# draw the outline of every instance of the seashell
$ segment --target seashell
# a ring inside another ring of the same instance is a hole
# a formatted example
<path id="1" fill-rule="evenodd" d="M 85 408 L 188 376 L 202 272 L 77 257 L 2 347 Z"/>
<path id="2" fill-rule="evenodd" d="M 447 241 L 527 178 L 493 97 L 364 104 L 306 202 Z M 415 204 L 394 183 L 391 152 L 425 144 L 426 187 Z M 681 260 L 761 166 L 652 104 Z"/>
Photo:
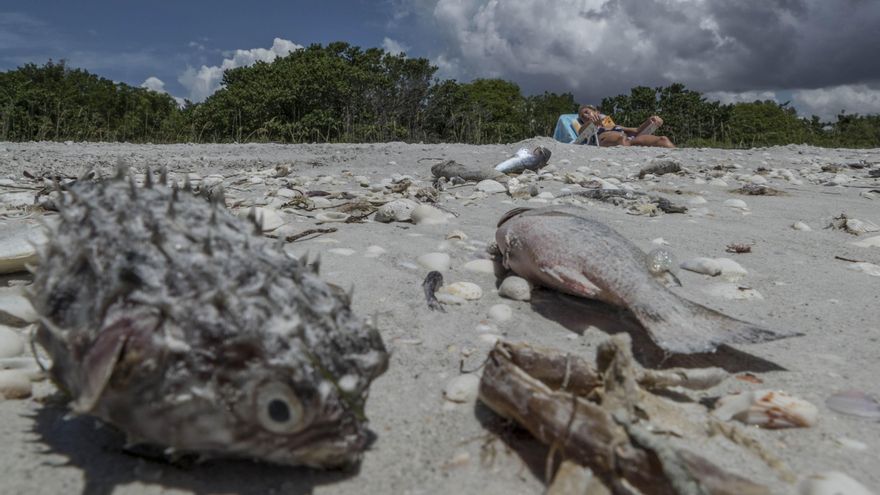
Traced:
<path id="1" fill-rule="evenodd" d="M 479 273 L 494 274 L 495 272 L 494 262 L 492 260 L 484 259 L 478 259 L 467 262 L 463 266 L 463 270 Z"/>
<path id="2" fill-rule="evenodd" d="M 384 223 L 388 223 L 393 221 L 402 222 L 410 221 L 414 209 L 420 205 L 413 200 L 407 199 L 398 199 L 380 206 L 374 217 L 375 221 Z"/>
<path id="3" fill-rule="evenodd" d="M 16 222 L 11 225 L 0 224 L 3 234 L 0 238 L 0 274 L 20 272 L 26 270 L 26 265 L 37 263 L 37 257 L 36 246 L 46 243 L 45 231 L 42 226 L 29 223 Z"/>
<path id="4" fill-rule="evenodd" d="M 872 276 L 876 276 L 880 277 L 880 265 L 864 262 L 855 262 L 857 263 L 852 263 L 847 267 L 852 270 L 860 271 Z"/>
<path id="5" fill-rule="evenodd" d="M 0 325 L 0 359 L 5 358 L 10 358 L 18 356 L 24 352 L 25 346 L 24 341 L 19 334 L 10 328 L 2 325 Z"/>
<path id="6" fill-rule="evenodd" d="M 865 233 L 880 231 L 880 226 L 868 221 L 864 221 L 856 219 L 846 219 L 844 226 L 844 230 L 851 234 L 858 235 Z"/>
<path id="7" fill-rule="evenodd" d="M 707 202 L 707 200 L 702 196 L 694 196 L 687 201 L 688 206 L 696 206 L 700 205 L 708 203 Z"/>
<path id="8" fill-rule="evenodd" d="M 708 185 L 718 187 L 728 187 L 728 183 L 723 180 L 719 178 L 712 178 L 708 183 Z"/>
<path id="9" fill-rule="evenodd" d="M 799 222 L 795 222 L 792 226 L 793 229 L 801 231 L 812 231 L 811 227 L 805 223 L 801 221 L 797 221 Z"/>
<path id="10" fill-rule="evenodd" d="M 475 186 L 475 190 L 483 192 L 490 194 L 502 193 L 507 191 L 507 189 L 504 185 L 497 181 L 490 179 L 486 179 L 481 181 Z"/>
<path id="11" fill-rule="evenodd" d="M 844 473 L 835 471 L 830 471 L 809 476 L 800 483 L 798 490 L 799 495 L 873 495 L 871 491 L 854 479 Z"/>
<path id="12" fill-rule="evenodd" d="M 499 287 L 499 295 L 506 298 L 515 300 L 524 301 L 530 300 L 531 292 L 531 287 L 528 281 L 520 277 L 514 276 L 506 277 Z"/>
<path id="13" fill-rule="evenodd" d="M 18 294 L 12 293 L 0 293 L 0 324 L 11 324 L 18 327 L 22 323 L 26 324 L 36 322 L 38 317 L 31 304 L 28 299 Z"/>
<path id="14" fill-rule="evenodd" d="M 325 212 L 321 212 L 315 215 L 315 219 L 321 222 L 344 222 L 350 218 L 350 215 L 342 212 L 327 211 Z"/>
<path id="15" fill-rule="evenodd" d="M 251 213 L 252 209 L 257 220 L 262 226 L 262 232 L 270 232 L 280 227 L 285 224 L 285 221 L 277 211 L 269 208 L 257 207 L 250 209 L 242 209 L 238 212 L 239 217 L 248 217 Z"/>
<path id="16" fill-rule="evenodd" d="M 446 239 L 449 240 L 457 239 L 458 240 L 466 240 L 468 237 L 463 231 L 459 230 L 453 230 L 447 234 Z"/>
<path id="17" fill-rule="evenodd" d="M 745 211 L 750 211 L 745 201 L 738 199 L 729 199 L 723 202 L 724 206 Z"/>
<path id="18" fill-rule="evenodd" d="M 727 258 L 718 258 L 714 260 L 721 269 L 721 277 L 729 281 L 735 281 L 744 277 L 749 273 L 742 266 L 735 261 Z"/>
<path id="19" fill-rule="evenodd" d="M 511 307 L 505 304 L 498 304 L 491 306 L 487 313 L 488 318 L 494 321 L 499 323 L 507 321 L 511 319 L 513 314 Z"/>
<path id="20" fill-rule="evenodd" d="M 418 264 L 424 268 L 431 271 L 438 271 L 442 272 L 448 270 L 451 263 L 451 259 L 449 255 L 445 253 L 434 252 L 436 253 L 430 253 L 420 256 L 417 260 Z"/>
<path id="21" fill-rule="evenodd" d="M 852 244 L 859 247 L 880 247 L 880 236 L 876 236 L 869 238 L 862 241 L 854 242 Z"/>
<path id="22" fill-rule="evenodd" d="M 527 198 L 531 196 L 530 191 L 530 185 L 521 181 L 517 178 L 511 178 L 507 184 L 508 194 L 513 198 Z"/>
<path id="23" fill-rule="evenodd" d="M 712 414 L 722 420 L 736 419 L 746 424 L 758 426 L 771 429 L 793 427 L 808 427 L 814 425 L 818 418 L 818 409 L 812 404 L 781 391 L 765 390 L 745 392 L 726 396 L 719 399 Z"/>
<path id="24" fill-rule="evenodd" d="M 457 282 L 443 286 L 439 291 L 459 297 L 465 300 L 476 300 L 482 298 L 482 289 L 476 284 L 468 282 Z"/>
<path id="25" fill-rule="evenodd" d="M 848 415 L 872 419 L 880 419 L 880 404 L 877 400 L 858 390 L 848 390 L 833 395 L 828 398 L 825 403 L 828 408 L 836 412 Z"/>
<path id="26" fill-rule="evenodd" d="M 475 374 L 465 374 L 456 377 L 449 381 L 444 389 L 444 398 L 452 402 L 461 403 L 466 403 L 475 401 L 478 395 L 478 391 L 480 382 L 480 378 Z"/>
<path id="27" fill-rule="evenodd" d="M 682 269 L 711 276 L 716 276 L 722 274 L 722 267 L 716 260 L 709 258 L 700 257 L 684 261 L 680 266 Z"/>
<path id="28" fill-rule="evenodd" d="M 447 223 L 449 215 L 441 210 L 431 206 L 422 204 L 416 207 L 412 212 L 411 217 L 414 224 L 421 225 L 434 225 Z"/>
<path id="29" fill-rule="evenodd" d="M 0 399 L 21 399 L 30 397 L 32 391 L 32 386 L 31 381 L 23 371 L 16 369 L 11 369 L 7 370 L 0 370 Z"/>
<path id="30" fill-rule="evenodd" d="M 466 303 L 466 300 L 459 296 L 443 292 L 438 291 L 435 295 L 438 302 L 448 305 L 462 305 Z"/>
<path id="31" fill-rule="evenodd" d="M 31 356 L 22 356 L 20 357 L 0 358 L 0 370 L 18 370 L 24 374 L 30 381 L 40 381 L 45 380 L 46 376 L 43 370 L 51 368 L 51 362 L 46 360 L 40 359 L 38 364 L 38 360 Z"/>

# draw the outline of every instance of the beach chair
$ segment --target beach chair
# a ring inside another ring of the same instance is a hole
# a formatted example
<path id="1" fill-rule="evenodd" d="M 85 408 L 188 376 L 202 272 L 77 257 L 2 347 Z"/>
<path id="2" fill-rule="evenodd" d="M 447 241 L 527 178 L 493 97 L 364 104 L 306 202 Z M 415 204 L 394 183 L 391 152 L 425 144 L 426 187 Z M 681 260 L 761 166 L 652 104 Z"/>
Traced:
<path id="1" fill-rule="evenodd" d="M 581 126 L 577 119 L 577 114 L 564 114 L 559 117 L 554 133 L 554 138 L 558 141 L 569 144 L 582 144 L 595 134 L 595 125 L 592 133 L 588 131 L 581 134 L 579 140 L 579 133 Z M 598 143 L 598 139 L 594 142 Z"/>

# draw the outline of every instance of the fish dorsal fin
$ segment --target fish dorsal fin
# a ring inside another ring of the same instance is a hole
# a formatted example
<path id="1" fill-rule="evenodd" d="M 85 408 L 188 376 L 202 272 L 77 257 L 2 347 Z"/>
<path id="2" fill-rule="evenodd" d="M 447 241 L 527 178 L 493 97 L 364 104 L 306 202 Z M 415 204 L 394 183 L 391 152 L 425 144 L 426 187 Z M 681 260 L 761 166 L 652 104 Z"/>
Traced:
<path id="1" fill-rule="evenodd" d="M 514 217 L 529 211 L 532 209 L 530 208 L 519 207 L 511 210 L 507 212 L 500 218 L 498 222 L 497 227 L 501 227 L 505 223 Z"/>
<path id="2" fill-rule="evenodd" d="M 123 349 L 130 337 L 133 330 L 130 320 L 121 320 L 101 332 L 94 341 L 85 355 L 81 364 L 80 377 L 80 389 L 73 406 L 74 411 L 78 413 L 87 413 L 93 410 L 104 391 L 122 354 Z"/>

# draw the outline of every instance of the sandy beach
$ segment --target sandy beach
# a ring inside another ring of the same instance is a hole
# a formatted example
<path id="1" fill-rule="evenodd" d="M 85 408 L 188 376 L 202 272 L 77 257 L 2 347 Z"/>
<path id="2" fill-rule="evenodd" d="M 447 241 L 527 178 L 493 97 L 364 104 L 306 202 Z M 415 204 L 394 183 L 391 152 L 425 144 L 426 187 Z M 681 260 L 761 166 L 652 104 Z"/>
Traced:
<path id="1" fill-rule="evenodd" d="M 645 367 L 720 366 L 739 376 L 751 372 L 762 384 L 731 378 L 710 390 L 688 393 L 691 410 L 709 412 L 699 401 L 742 390 L 781 390 L 816 405 L 819 419 L 812 427 L 774 430 L 744 427 L 783 467 L 772 468 L 756 454 L 718 435 L 678 440 L 731 471 L 769 486 L 774 493 L 797 493 L 798 482 L 812 473 L 842 471 L 877 493 L 880 487 L 880 431 L 877 421 L 841 414 L 826 407 L 826 398 L 843 390 L 859 390 L 878 397 L 880 369 L 880 248 L 853 244 L 880 235 L 869 231 L 858 235 L 830 226 L 841 216 L 880 225 L 880 179 L 869 173 L 880 170 L 880 149 L 858 150 L 788 146 L 754 150 L 601 148 L 562 144 L 544 137 L 509 145 L 401 144 L 282 145 L 278 144 L 164 145 L 65 143 L 0 143 L 0 231 L 17 221 L 35 190 L 44 183 L 26 177 L 77 176 L 93 168 L 107 176 L 121 160 L 138 172 L 166 165 L 174 178 L 225 186 L 228 207 L 234 211 L 260 206 L 276 209 L 285 223 L 279 231 L 290 235 L 317 227 L 337 230 L 286 244 L 291 255 L 321 254 L 323 279 L 343 287 L 354 286 L 353 309 L 361 316 L 377 315 L 380 332 L 392 354 L 389 370 L 372 384 L 366 412 L 376 439 L 356 469 L 340 472 L 270 466 L 247 461 L 219 460 L 183 467 L 125 454 L 118 432 L 87 417 L 71 417 L 49 380 L 35 381 L 31 398 L 0 401 L 0 493 L 162 494 L 207 493 L 286 494 L 432 493 L 526 494 L 543 492 L 546 448 L 475 400 L 455 403 L 444 398 L 444 387 L 462 371 L 478 370 L 496 339 L 569 350 L 592 360 L 597 346 L 613 333 L 630 332 L 636 357 Z M 679 295 L 737 318 L 803 335 L 771 342 L 721 348 L 716 354 L 665 357 L 630 317 L 613 308 L 536 288 L 529 302 L 501 298 L 496 274 L 464 268 L 469 261 L 486 258 L 498 218 L 514 207 L 537 207 L 564 201 L 559 195 L 585 189 L 594 183 L 659 194 L 689 211 L 680 214 L 641 210 L 595 200 L 579 201 L 592 217 L 607 224 L 646 251 L 663 244 L 682 262 L 700 257 L 733 259 L 747 272 L 735 281 L 679 269 Z M 410 179 L 409 193 L 432 184 L 431 165 L 447 160 L 488 170 L 521 148 L 542 145 L 553 151 L 547 168 L 522 179 L 540 192 L 530 199 L 476 191 L 473 183 L 448 187 L 439 193 L 436 205 L 450 213 L 447 223 L 428 225 L 399 222 L 321 223 L 314 216 L 350 200 L 324 199 L 308 208 L 282 207 L 288 200 L 280 190 L 326 191 L 393 199 L 409 194 L 392 192 L 394 185 Z M 428 270 L 416 260 L 435 251 L 450 255 L 450 268 L 443 273 L 446 282 L 472 282 L 482 288 L 482 296 L 441 313 L 428 310 L 421 284 Z M 674 160 L 683 171 L 638 179 L 639 169 L 657 160 Z M 781 195 L 744 195 L 732 191 L 746 184 L 767 185 Z M 488 318 L 489 309 L 499 303 L 511 306 L 513 318 L 503 322 Z M 22 273 L 0 276 L 7 293 L 30 279 Z M 726 252 L 728 244 L 749 244 L 751 253 Z M 6 321 L 24 336 L 27 327 Z M 799 221 L 811 230 L 792 228 Z"/>

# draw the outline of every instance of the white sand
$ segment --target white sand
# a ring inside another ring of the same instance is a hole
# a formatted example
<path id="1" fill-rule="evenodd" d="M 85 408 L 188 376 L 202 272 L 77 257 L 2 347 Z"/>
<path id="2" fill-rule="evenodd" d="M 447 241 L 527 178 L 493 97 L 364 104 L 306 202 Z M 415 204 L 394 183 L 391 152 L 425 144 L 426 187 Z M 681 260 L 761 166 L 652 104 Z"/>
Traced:
<path id="1" fill-rule="evenodd" d="M 495 276 L 462 270 L 464 263 L 486 254 L 482 245 L 443 244 L 447 233 L 460 228 L 470 241 L 492 242 L 497 219 L 509 208 L 530 204 L 498 193 L 472 202 L 444 197 L 440 204 L 459 215 L 446 225 L 418 226 L 402 223 L 324 224 L 340 231 L 290 245 L 293 253 L 322 252 L 322 276 L 344 287 L 355 285 L 354 309 L 364 316 L 378 312 L 381 332 L 393 354 L 389 371 L 374 383 L 366 410 L 377 439 L 357 471 L 342 473 L 275 467 L 239 461 L 218 461 L 183 469 L 120 453 L 120 437 L 88 418 L 66 419 L 64 409 L 43 400 L 55 390 L 48 382 L 37 383 L 33 399 L 0 402 L 0 493 L 56 494 L 61 493 L 135 494 L 182 493 L 464 493 L 495 494 L 541 493 L 545 450 L 522 432 L 511 428 L 484 407 L 473 404 L 453 405 L 443 400 L 443 388 L 460 370 L 478 368 L 489 348 L 476 327 L 488 323 L 487 310 L 502 301 L 513 307 L 513 318 L 496 329 L 504 338 L 579 352 L 589 358 L 608 332 L 639 328 L 602 305 L 567 302 L 546 291 L 536 291 L 533 303 L 503 300 L 497 295 Z M 781 458 L 799 478 L 830 469 L 846 472 L 874 490 L 880 489 L 880 427 L 877 423 L 832 412 L 823 405 L 826 398 L 837 391 L 853 388 L 880 395 L 880 278 L 853 270 L 836 256 L 880 264 L 880 247 L 855 247 L 851 243 L 880 233 L 857 237 L 824 227 L 839 213 L 880 224 L 880 200 L 859 195 L 870 188 L 818 185 L 836 174 L 818 172 L 819 165 L 839 164 L 852 180 L 844 186 L 871 185 L 880 190 L 880 181 L 845 165 L 863 160 L 880 168 L 880 150 L 828 150 L 798 146 L 742 151 L 711 150 L 603 149 L 565 145 L 538 138 L 523 144 L 549 146 L 557 175 L 586 166 L 604 179 L 615 177 L 648 190 L 663 190 L 668 198 L 683 203 L 696 194 L 704 196 L 709 213 L 636 216 L 610 204 L 593 203 L 588 210 L 647 251 L 653 238 L 663 237 L 679 259 L 731 257 L 749 272 L 738 284 L 758 290 L 764 300 L 726 300 L 708 293 L 720 280 L 682 270 L 680 294 L 724 312 L 772 328 L 797 330 L 805 336 L 748 346 L 693 362 L 725 364 L 737 370 L 751 369 L 765 382 L 760 386 L 732 379 L 702 396 L 717 396 L 729 391 L 762 388 L 779 389 L 812 402 L 820 409 L 819 423 L 812 428 L 751 432 L 766 450 Z M 75 175 L 94 165 L 108 172 L 120 158 L 136 168 L 164 165 L 177 172 L 242 174 L 225 182 L 288 163 L 297 177 L 332 175 L 345 181 L 345 185 L 305 185 L 308 189 L 366 191 L 342 172 L 366 176 L 375 184 L 397 172 L 430 182 L 430 168 L 439 158 L 488 167 L 510 156 L 519 146 L 493 146 L 380 144 L 376 145 L 163 145 L 0 143 L 0 177 L 23 181 L 22 172 Z M 426 273 L 414 263 L 421 254 L 444 250 L 452 256 L 452 268 L 444 274 L 447 282 L 468 281 L 480 285 L 484 296 L 442 314 L 428 311 L 420 285 Z M 729 469 L 768 484 L 778 493 L 794 492 L 794 486 L 782 480 L 756 456 L 718 437 L 692 446 Z M 800 186 L 781 178 L 769 178 L 769 185 L 788 193 L 784 196 L 740 196 L 728 191 L 743 184 L 735 177 L 761 168 L 792 170 Z M 658 155 L 676 159 L 691 173 L 683 176 L 666 175 L 655 181 L 626 178 Z M 724 178 L 729 187 L 695 184 L 694 177 L 709 178 L 698 170 L 726 164 L 742 166 Z M 542 193 L 579 187 L 553 180 L 538 181 Z M 752 243 L 751 254 L 724 253 L 728 243 Z M 287 215 L 298 231 L 316 226 L 312 219 Z M 747 201 L 749 213 L 721 205 L 727 198 Z M 231 197 L 249 197 L 243 184 L 227 188 Z M 635 353 L 656 364 L 640 338 Z M 377 257 L 363 257 L 371 244 L 388 250 Z M 839 438 L 858 440 L 867 450 L 843 446 Z M 449 192 L 469 197 L 474 189 L 467 185 Z M 798 220 L 813 228 L 809 233 L 790 228 Z M 334 247 L 355 250 L 351 256 L 326 252 Z M 786 371 L 762 371 L 770 361 Z"/>

